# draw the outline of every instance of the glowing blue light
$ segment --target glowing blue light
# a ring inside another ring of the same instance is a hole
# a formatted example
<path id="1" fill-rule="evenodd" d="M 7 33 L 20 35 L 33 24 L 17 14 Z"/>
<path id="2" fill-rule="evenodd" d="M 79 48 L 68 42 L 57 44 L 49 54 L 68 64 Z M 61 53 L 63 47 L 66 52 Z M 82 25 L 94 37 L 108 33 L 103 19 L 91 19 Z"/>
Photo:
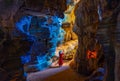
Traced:
<path id="1" fill-rule="evenodd" d="M 60 41 L 61 45 L 64 39 L 65 32 L 61 27 L 59 31 L 58 41 L 59 43 Z"/>
<path id="2" fill-rule="evenodd" d="M 38 69 L 41 70 L 45 69 L 47 67 L 51 64 L 47 59 L 48 56 L 44 55 L 45 56 L 37 56 L 38 64 Z"/>
<path id="3" fill-rule="evenodd" d="M 37 63 L 38 69 L 40 69 L 41 70 L 47 67 L 52 63 L 49 61 L 51 57 L 53 57 L 55 54 L 55 52 L 58 42 L 61 43 L 62 43 L 62 40 L 63 42 L 65 32 L 64 31 L 61 27 L 63 19 L 61 19 L 56 16 L 49 16 L 41 17 L 29 16 L 25 16 L 21 18 L 20 21 L 16 22 L 16 24 L 15 24 L 17 29 L 22 33 L 26 34 L 27 35 L 26 39 L 29 41 L 33 41 L 33 45 L 32 45 L 30 50 L 27 52 L 25 56 L 21 56 L 21 60 L 23 64 L 28 63 L 31 61 L 31 54 L 33 54 L 33 52 L 36 56 L 38 64 Z M 51 45 L 51 46 L 48 45 L 52 44 Z M 47 52 L 44 51 L 46 50 Z"/>
<path id="4" fill-rule="evenodd" d="M 45 63 L 47 60 L 46 59 L 46 55 L 44 56 L 37 56 L 38 63 L 41 64 Z"/>
<path id="5" fill-rule="evenodd" d="M 29 31 L 28 33 L 30 25 L 32 17 L 33 16 L 25 16 L 23 17 L 22 17 L 20 21 L 16 22 L 16 24 L 15 24 L 17 29 L 23 33 L 27 35 L 29 35 Z"/>
<path id="6" fill-rule="evenodd" d="M 21 60 L 22 64 L 28 63 L 31 59 L 30 55 L 25 55 L 27 56 L 21 56 Z"/>
<path id="7" fill-rule="evenodd" d="M 23 75 L 25 77 L 27 77 L 27 73 L 25 71 Z"/>

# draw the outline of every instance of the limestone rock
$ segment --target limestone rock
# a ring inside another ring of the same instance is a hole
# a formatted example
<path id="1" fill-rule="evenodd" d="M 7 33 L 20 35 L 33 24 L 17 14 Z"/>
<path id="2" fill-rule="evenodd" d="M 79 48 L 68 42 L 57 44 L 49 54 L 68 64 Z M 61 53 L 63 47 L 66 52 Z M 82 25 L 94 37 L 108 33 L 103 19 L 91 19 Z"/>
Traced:
<path id="1" fill-rule="evenodd" d="M 73 29 L 73 25 L 69 23 L 64 23 L 62 27 L 63 28 L 65 32 L 64 41 L 65 42 L 72 40 L 76 40 L 77 39 L 77 35 L 73 32 L 72 27 Z"/>
<path id="2" fill-rule="evenodd" d="M 96 46 L 97 45 L 96 40 L 95 38 L 98 25 L 99 20 L 99 16 L 100 16 L 102 15 L 99 15 L 98 10 L 99 10 L 98 7 L 100 5 L 99 0 L 80 0 L 80 1 L 77 5 L 75 11 L 75 18 L 76 16 L 75 25 L 74 24 L 75 28 L 73 28 L 75 33 L 78 35 L 78 47 L 77 52 L 75 58 L 75 59 L 77 70 L 80 73 L 86 75 L 88 74 L 97 68 L 97 63 L 96 59 L 92 59 L 90 60 L 86 58 L 87 56 L 86 57 L 87 53 L 86 54 L 87 50 L 95 50 Z M 97 49 L 99 49 L 98 47 Z"/>

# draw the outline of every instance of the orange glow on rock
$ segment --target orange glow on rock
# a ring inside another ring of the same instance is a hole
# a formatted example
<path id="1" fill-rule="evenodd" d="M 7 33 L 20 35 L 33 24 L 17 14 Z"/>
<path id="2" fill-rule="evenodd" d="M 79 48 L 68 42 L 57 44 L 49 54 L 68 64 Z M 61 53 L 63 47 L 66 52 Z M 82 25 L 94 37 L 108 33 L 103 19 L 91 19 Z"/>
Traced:
<path id="1" fill-rule="evenodd" d="M 97 52 L 96 51 L 92 51 L 88 50 L 87 53 L 87 57 L 88 59 L 93 58 L 97 58 Z"/>

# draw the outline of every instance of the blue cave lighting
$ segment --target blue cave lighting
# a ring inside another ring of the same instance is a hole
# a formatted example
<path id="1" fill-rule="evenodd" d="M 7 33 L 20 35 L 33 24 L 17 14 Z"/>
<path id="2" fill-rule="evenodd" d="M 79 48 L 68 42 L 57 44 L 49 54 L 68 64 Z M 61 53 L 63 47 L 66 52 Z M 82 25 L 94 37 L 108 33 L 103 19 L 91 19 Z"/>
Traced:
<path id="1" fill-rule="evenodd" d="M 58 43 L 59 41 L 61 45 L 62 44 L 64 39 L 64 36 L 66 32 L 65 33 L 64 29 L 60 28 L 59 32 L 58 41 Z"/>
<path id="2" fill-rule="evenodd" d="M 21 56 L 21 60 L 22 64 L 24 64 L 30 62 L 31 58 L 30 55 L 24 55 L 26 56 Z"/>
<path id="3" fill-rule="evenodd" d="M 20 32 L 25 34 L 28 35 L 29 35 L 29 31 L 28 33 L 30 25 L 32 17 L 33 16 L 25 16 L 21 18 L 20 21 L 16 22 L 16 24 L 15 24 L 17 28 Z"/>
<path id="4" fill-rule="evenodd" d="M 20 32 L 25 34 L 27 37 L 25 38 L 29 41 L 33 40 L 33 45 L 31 45 L 31 49 L 23 56 L 21 56 L 21 60 L 23 64 L 28 63 L 30 62 L 33 55 L 36 59 L 36 60 L 32 60 L 36 62 L 37 61 L 37 65 L 39 70 L 41 70 L 47 67 L 51 64 L 50 60 L 55 54 L 56 49 L 57 45 L 63 42 L 65 32 L 61 27 L 63 21 L 64 20 L 56 16 L 50 16 L 46 15 L 46 16 L 39 17 L 35 16 L 24 16 L 17 22 L 16 22 L 15 26 L 16 24 L 16 29 L 20 31 Z"/>
<path id="5" fill-rule="evenodd" d="M 38 64 L 38 69 L 41 70 L 45 69 L 49 64 L 48 63 L 47 56 L 45 55 L 43 56 L 37 56 Z"/>

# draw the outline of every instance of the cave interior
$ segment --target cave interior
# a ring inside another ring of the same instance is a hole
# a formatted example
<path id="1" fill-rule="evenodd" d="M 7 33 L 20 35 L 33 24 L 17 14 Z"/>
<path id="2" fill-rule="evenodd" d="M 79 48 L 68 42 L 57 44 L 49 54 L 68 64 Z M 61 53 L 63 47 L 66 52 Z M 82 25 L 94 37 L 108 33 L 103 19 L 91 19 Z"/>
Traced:
<path id="1" fill-rule="evenodd" d="M 120 20 L 120 0 L 0 0 L 0 81 L 119 81 L 120 79 Z"/>

